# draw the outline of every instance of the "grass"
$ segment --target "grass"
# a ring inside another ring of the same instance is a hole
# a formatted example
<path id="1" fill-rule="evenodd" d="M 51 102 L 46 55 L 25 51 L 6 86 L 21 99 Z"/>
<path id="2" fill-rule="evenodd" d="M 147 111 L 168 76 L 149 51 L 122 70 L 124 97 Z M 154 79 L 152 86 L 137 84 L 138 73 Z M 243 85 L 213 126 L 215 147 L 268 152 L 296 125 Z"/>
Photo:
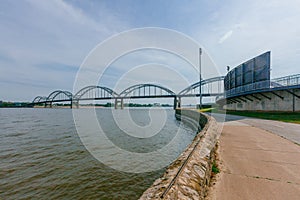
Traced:
<path id="1" fill-rule="evenodd" d="M 295 123 L 300 124 L 300 113 L 294 112 L 296 113 L 288 112 L 261 112 L 243 111 L 228 111 L 225 113 L 230 114 L 243 116 L 259 118 L 264 119 L 275 120 L 285 122 Z"/>
<path id="2" fill-rule="evenodd" d="M 215 110 L 215 108 L 202 108 L 204 109 L 199 109 L 200 112 L 209 112 L 213 110 Z"/>
<path id="3" fill-rule="evenodd" d="M 212 166 L 212 172 L 215 174 L 219 173 L 220 171 L 216 164 L 216 162 L 214 162 Z"/>
<path id="4" fill-rule="evenodd" d="M 300 112 L 268 112 L 256 111 L 258 112 L 250 111 L 228 111 L 224 112 L 223 110 L 219 110 L 212 108 L 210 110 L 208 109 L 203 109 L 204 111 L 200 110 L 203 112 L 209 112 L 213 110 L 215 110 L 213 112 L 235 115 L 242 116 L 258 118 L 263 119 L 275 120 L 284 122 L 288 122 L 293 123 L 300 124 Z"/>

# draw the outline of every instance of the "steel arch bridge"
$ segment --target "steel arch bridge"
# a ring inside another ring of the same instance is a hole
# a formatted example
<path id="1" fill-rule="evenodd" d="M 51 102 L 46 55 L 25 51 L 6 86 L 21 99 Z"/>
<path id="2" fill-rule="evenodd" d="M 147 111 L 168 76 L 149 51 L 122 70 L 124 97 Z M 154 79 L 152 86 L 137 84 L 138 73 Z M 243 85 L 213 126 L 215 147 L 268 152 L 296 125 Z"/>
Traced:
<path id="1" fill-rule="evenodd" d="M 122 98 L 156 98 L 171 97 L 175 97 L 176 95 L 173 91 L 165 87 L 159 85 L 153 84 L 136 84 L 138 85 L 134 85 L 122 91 L 119 96 Z"/>
<path id="2" fill-rule="evenodd" d="M 223 84 L 224 76 L 217 77 L 211 78 L 197 82 L 184 89 L 177 94 L 171 90 L 166 87 L 159 85 L 150 83 L 144 84 L 139 84 L 131 86 L 123 90 L 119 94 L 110 88 L 96 85 L 87 86 L 83 88 L 78 91 L 73 95 L 71 92 L 62 90 L 56 90 L 50 93 L 47 97 L 43 96 L 39 96 L 35 97 L 31 104 L 33 105 L 39 105 L 44 104 L 44 107 L 52 107 L 52 103 L 70 102 L 71 108 L 74 105 L 79 108 L 79 101 L 98 100 L 104 100 L 115 99 L 115 108 L 117 108 L 118 104 L 121 103 L 121 108 L 123 108 L 123 100 L 126 99 L 158 98 L 174 98 L 174 108 L 180 107 L 181 98 L 186 97 L 195 97 L 200 96 L 200 86 L 201 86 L 202 95 L 201 96 L 205 97 L 210 96 L 218 96 L 223 95 L 224 91 Z"/>
<path id="3" fill-rule="evenodd" d="M 70 101 L 72 106 L 72 101 L 73 97 L 72 93 L 68 91 L 56 90 L 49 94 L 45 101 L 45 106 L 46 108 L 49 104 L 49 107 L 52 107 L 52 103 L 55 102 L 63 102 Z"/>
<path id="4" fill-rule="evenodd" d="M 82 100 L 82 101 L 87 100 L 98 100 L 113 99 L 119 96 L 119 94 L 115 92 L 111 89 L 106 87 L 100 86 L 95 86 L 91 85 L 93 86 L 87 86 L 79 90 L 73 97 L 73 103 L 78 109 L 79 105 L 79 101 Z"/>
<path id="5" fill-rule="evenodd" d="M 204 80 L 201 81 L 201 86 L 202 96 L 217 96 L 224 91 L 224 85 L 223 83 L 225 76 L 218 76 L 220 77 L 215 77 Z M 200 94 L 199 90 L 200 86 L 200 81 L 199 81 L 184 89 L 180 92 L 179 92 L 178 96 L 199 96 Z M 198 88 L 198 92 L 197 90 Z"/>
<path id="6" fill-rule="evenodd" d="M 32 102 L 34 104 L 39 104 L 44 102 L 48 99 L 47 98 L 46 96 L 37 96 L 37 98 L 36 96 Z"/>

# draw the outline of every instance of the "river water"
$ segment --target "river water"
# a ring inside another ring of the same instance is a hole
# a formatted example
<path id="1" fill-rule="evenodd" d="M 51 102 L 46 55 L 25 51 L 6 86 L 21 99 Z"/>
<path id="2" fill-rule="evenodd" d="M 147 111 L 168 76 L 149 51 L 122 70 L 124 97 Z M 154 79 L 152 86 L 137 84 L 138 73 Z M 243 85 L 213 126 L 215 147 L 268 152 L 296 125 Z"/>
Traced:
<path id="1" fill-rule="evenodd" d="M 82 143 L 76 130 L 71 109 L 36 109 L 27 108 L 23 109 L 0 109 L 0 199 L 136 199 L 163 173 L 165 168 L 145 173 L 127 173 L 113 169 L 102 163 L 93 157 L 86 149 Z M 100 108 L 96 110 L 98 120 L 102 122 L 104 128 L 110 140 L 122 149 L 139 153 L 150 152 L 157 148 L 161 148 L 165 145 L 170 142 L 176 132 L 181 129 L 178 143 L 174 148 L 174 153 L 175 157 L 179 155 L 193 139 L 195 135 L 194 131 L 185 126 L 175 119 L 173 110 L 169 109 L 155 112 L 164 112 L 167 117 L 163 127 L 157 135 L 149 138 L 135 138 L 123 132 L 114 121 L 110 113 L 110 109 Z M 133 121 L 142 126 L 147 126 L 150 122 L 148 109 L 130 109 L 130 115 Z M 125 112 L 121 110 L 117 112 Z"/>

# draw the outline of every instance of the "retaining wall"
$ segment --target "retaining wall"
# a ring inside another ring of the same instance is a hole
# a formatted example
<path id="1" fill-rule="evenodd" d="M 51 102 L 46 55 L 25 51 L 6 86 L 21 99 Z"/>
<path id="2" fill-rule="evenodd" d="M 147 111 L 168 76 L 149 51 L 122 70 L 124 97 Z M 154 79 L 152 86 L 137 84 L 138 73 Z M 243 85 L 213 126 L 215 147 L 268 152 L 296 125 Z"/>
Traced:
<path id="1" fill-rule="evenodd" d="M 202 129 L 195 137 L 191 144 L 186 149 L 166 170 L 164 174 L 152 184 L 152 186 L 146 190 L 140 198 L 141 200 L 152 199 L 168 199 L 172 200 L 177 199 L 203 199 L 207 194 L 210 181 L 212 165 L 215 159 L 214 153 L 216 144 L 219 134 L 217 124 L 214 118 L 194 110 L 178 110 L 176 112 L 176 118 L 188 124 L 194 128 L 199 129 L 199 124 Z"/>
<path id="2" fill-rule="evenodd" d="M 256 94 L 245 96 L 246 97 L 234 98 L 233 100 L 235 99 L 240 102 L 238 102 L 224 105 L 224 109 L 230 110 L 253 111 L 280 111 L 295 112 L 299 112 L 300 110 L 300 98 L 296 97 L 300 96 L 300 89 L 296 89 L 292 91 L 292 92 L 297 95 L 295 96 L 287 91 L 277 91 L 273 93 L 271 92 L 267 92 L 260 94 Z M 258 99 L 254 98 L 256 97 L 260 99 Z M 252 96 L 254 95 L 255 97 Z"/>

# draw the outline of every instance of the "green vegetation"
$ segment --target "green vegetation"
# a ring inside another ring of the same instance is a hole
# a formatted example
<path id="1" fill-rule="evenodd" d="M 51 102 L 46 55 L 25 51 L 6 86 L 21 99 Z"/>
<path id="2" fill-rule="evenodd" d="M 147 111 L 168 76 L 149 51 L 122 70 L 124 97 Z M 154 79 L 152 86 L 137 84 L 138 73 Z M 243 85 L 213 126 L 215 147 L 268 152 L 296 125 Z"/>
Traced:
<path id="1" fill-rule="evenodd" d="M 203 109 L 199 111 L 206 112 L 212 112 L 228 114 L 242 116 L 257 118 L 263 119 L 274 120 L 285 122 L 295 123 L 300 124 L 300 112 L 269 112 L 255 111 L 257 112 L 251 111 L 227 111 L 221 110 L 214 108 L 210 108 L 212 109 Z"/>
<path id="2" fill-rule="evenodd" d="M 198 103 L 197 107 L 200 112 L 211 112 L 213 110 L 217 109 L 217 105 L 215 104 L 206 104 L 202 105 L 202 107 L 203 108 L 199 109 L 199 105 Z"/>
<path id="3" fill-rule="evenodd" d="M 124 107 L 172 107 L 172 105 L 166 104 L 156 104 L 158 103 L 150 104 L 146 104 L 130 103 L 124 103 Z M 93 103 L 87 104 L 80 104 L 81 107 L 87 107 L 91 106 L 91 107 L 95 106 L 102 107 L 114 107 L 114 103 L 106 102 L 108 103 L 100 104 L 91 104 Z M 70 104 L 56 103 L 55 103 L 51 106 L 56 107 L 63 107 L 70 106 Z M 36 106 L 44 106 L 44 104 L 36 104 Z"/>
<path id="4" fill-rule="evenodd" d="M 27 103 L 29 102 L 6 102 L 0 101 L 0 108 L 12 108 L 25 107 L 29 107 L 31 106 Z"/>
<path id="5" fill-rule="evenodd" d="M 210 111 L 215 110 L 215 108 L 205 108 L 198 110 L 201 112 L 212 112 Z"/>
<path id="6" fill-rule="evenodd" d="M 298 112 L 262 112 L 244 111 L 228 111 L 225 113 L 229 114 L 243 116 L 258 118 L 264 119 L 275 120 L 284 122 L 288 122 L 300 124 L 300 113 Z"/>
<path id="7" fill-rule="evenodd" d="M 218 167 L 217 166 L 216 162 L 213 162 L 212 168 L 212 172 L 215 174 L 219 173 L 220 171 Z"/>
<path id="8" fill-rule="evenodd" d="M 172 107 L 172 105 L 166 104 L 155 104 L 157 103 L 151 104 L 147 104 L 131 103 L 124 103 L 124 107 L 158 107 L 156 106 L 161 107 Z M 108 103 L 104 104 L 96 104 L 96 106 L 110 107 L 114 107 L 114 103 Z"/>
<path id="9" fill-rule="evenodd" d="M 144 104 L 132 103 L 126 104 L 125 102 L 124 106 L 127 107 L 172 107 L 172 105 L 166 104 L 156 104 L 158 103 L 150 104 Z"/>

